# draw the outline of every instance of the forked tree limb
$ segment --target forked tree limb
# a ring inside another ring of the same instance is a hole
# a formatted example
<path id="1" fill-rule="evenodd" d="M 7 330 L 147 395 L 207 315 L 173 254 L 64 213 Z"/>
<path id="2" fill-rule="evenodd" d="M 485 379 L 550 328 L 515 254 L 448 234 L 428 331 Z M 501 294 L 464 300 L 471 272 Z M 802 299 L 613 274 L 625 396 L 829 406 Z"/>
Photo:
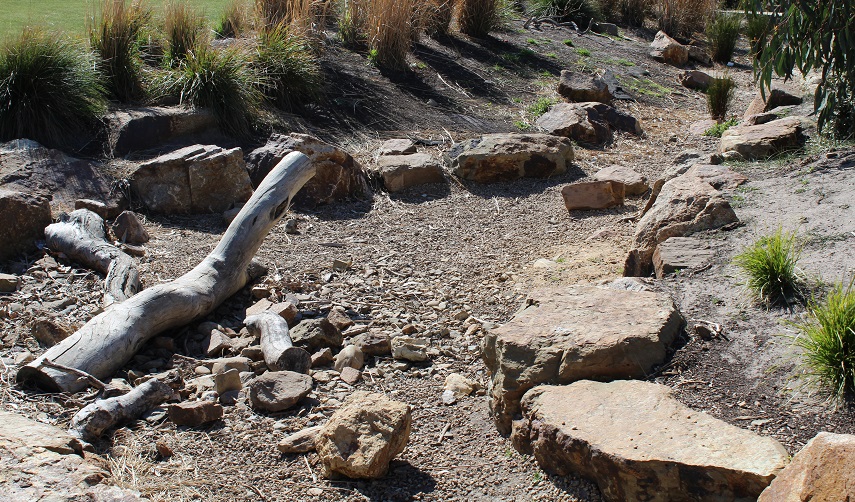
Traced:
<path id="1" fill-rule="evenodd" d="M 69 425 L 69 432 L 76 437 L 84 441 L 91 443 L 99 437 L 108 429 L 117 425 L 133 420 L 170 399 L 176 393 L 170 386 L 155 377 L 136 387 L 126 394 L 112 398 L 96 400 L 83 408 L 75 414 Z"/>
<path id="2" fill-rule="evenodd" d="M 104 307 L 123 301 L 137 293 L 141 286 L 135 260 L 107 240 L 103 218 L 88 209 L 78 209 L 69 214 L 61 214 L 59 222 L 49 225 L 45 230 L 47 247 L 56 252 L 62 252 L 72 260 L 106 275 L 104 286 Z"/>
<path id="3" fill-rule="evenodd" d="M 76 392 L 86 387 L 87 382 L 78 375 L 46 366 L 42 363 L 46 359 L 62 365 L 80 370 L 105 381 L 130 360 L 149 339 L 167 330 L 179 327 L 209 314 L 225 300 L 244 287 L 250 279 L 249 269 L 253 258 L 268 233 L 285 213 L 292 198 L 315 173 L 315 168 L 309 158 L 297 151 L 284 158 L 267 176 L 231 224 L 214 250 L 195 268 L 176 280 L 151 287 L 120 303 L 114 304 L 70 336 L 18 371 L 17 381 L 32 381 L 46 390 Z"/>
<path id="4" fill-rule="evenodd" d="M 287 323 L 281 316 L 272 312 L 266 311 L 246 318 L 245 324 L 250 333 L 254 336 L 260 336 L 260 345 L 266 364 L 271 371 L 292 371 L 300 373 L 307 373 L 311 366 L 311 356 L 305 349 L 293 346 Z"/>

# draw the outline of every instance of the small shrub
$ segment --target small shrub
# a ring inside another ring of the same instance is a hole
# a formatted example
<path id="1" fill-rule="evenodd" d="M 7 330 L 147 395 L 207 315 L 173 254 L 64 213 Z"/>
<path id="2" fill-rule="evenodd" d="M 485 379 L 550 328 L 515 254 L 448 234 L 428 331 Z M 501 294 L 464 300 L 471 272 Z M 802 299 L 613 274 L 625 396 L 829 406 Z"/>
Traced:
<path id="1" fill-rule="evenodd" d="M 149 22 L 151 15 L 150 11 L 143 9 L 139 2 L 130 5 L 124 0 L 103 0 L 94 26 L 90 28 L 90 44 L 100 58 L 99 67 L 104 75 L 107 89 L 112 97 L 121 102 L 133 102 L 142 99 L 146 93 L 142 75 L 142 63 L 139 50 L 139 38 L 144 26 Z"/>
<path id="2" fill-rule="evenodd" d="M 712 119 L 719 121 L 725 120 L 730 104 L 732 101 L 736 85 L 734 80 L 728 76 L 713 78 L 707 90 L 707 103 L 709 112 Z"/>
<path id="3" fill-rule="evenodd" d="M 762 237 L 734 258 L 734 262 L 747 276 L 746 286 L 760 299 L 770 304 L 786 300 L 795 295 L 800 295 L 800 288 L 803 282 L 803 277 L 797 266 L 801 250 L 801 246 L 795 233 L 785 233 L 780 227 L 774 234 Z"/>
<path id="4" fill-rule="evenodd" d="M 726 63 L 730 61 L 736 46 L 741 26 L 741 16 L 734 14 L 720 14 L 707 24 L 706 29 L 706 33 L 710 44 L 712 60 L 721 63 Z"/>
<path id="5" fill-rule="evenodd" d="M 449 32 L 451 22 L 453 18 L 455 4 L 455 0 L 430 0 L 425 4 L 422 20 L 422 25 L 424 30 L 429 36 L 444 35 Z"/>
<path id="6" fill-rule="evenodd" d="M 600 20 L 602 17 L 598 3 L 594 0 L 532 0 L 531 5 L 532 11 L 539 16 L 547 16 L 556 17 L 564 21 L 574 21 L 581 27 L 587 27 L 592 20 Z"/>
<path id="7" fill-rule="evenodd" d="M 654 13 L 658 21 L 659 28 L 672 36 L 690 36 L 697 31 L 703 31 L 706 20 L 712 17 L 718 2 L 714 0 L 654 0 Z"/>
<path id="8" fill-rule="evenodd" d="M 772 24 L 772 17 L 762 14 L 749 14 L 746 18 L 746 27 L 745 34 L 750 44 L 751 49 L 751 53 L 756 55 L 760 53 L 767 40 Z"/>
<path id="9" fill-rule="evenodd" d="M 498 26 L 499 22 L 498 15 L 498 0 L 459 0 L 458 14 L 457 17 L 458 25 L 461 32 L 470 36 L 478 38 L 484 37 Z"/>
<path id="10" fill-rule="evenodd" d="M 338 31 L 339 37 L 346 46 L 354 47 L 358 47 L 366 43 L 367 36 L 365 30 L 367 19 L 367 0 L 347 0 L 341 3 L 341 11 L 338 17 Z"/>
<path id="11" fill-rule="evenodd" d="M 795 338 L 795 345 L 802 349 L 801 359 L 807 375 L 817 385 L 830 391 L 831 397 L 839 401 L 846 395 L 851 395 L 855 388 L 855 292 L 852 281 L 846 289 L 840 283 L 820 302 L 810 304 L 808 322 L 796 325 L 800 332 Z"/>
<path id="12" fill-rule="evenodd" d="M 251 65 L 246 62 L 247 56 L 234 50 L 218 50 L 201 47 L 195 51 L 189 53 L 178 69 L 167 73 L 159 85 L 164 94 L 178 97 L 181 103 L 211 109 L 218 121 L 220 127 L 224 132 L 243 138 L 251 137 L 258 112 L 258 107 L 263 97 L 259 89 L 265 88 L 266 84 Z"/>
<path id="13" fill-rule="evenodd" d="M 263 31 L 260 35 L 253 63 L 258 73 L 261 90 L 267 98 L 277 106 L 286 110 L 295 110 L 319 95 L 322 81 L 320 68 L 306 38 L 289 32 L 283 25 L 275 28 Z"/>
<path id="14" fill-rule="evenodd" d="M 736 118 L 732 118 L 724 122 L 719 123 L 713 126 L 707 130 L 703 133 L 704 136 L 721 138 L 724 132 L 731 127 L 737 124 L 738 122 Z"/>
<path id="15" fill-rule="evenodd" d="M 535 117 L 539 117 L 549 111 L 550 108 L 556 103 L 555 99 L 547 97 L 540 97 L 535 103 L 530 106 L 528 110 L 531 115 Z"/>
<path id="16" fill-rule="evenodd" d="M 195 52 L 197 47 L 202 45 L 202 31 L 204 20 L 196 11 L 184 4 L 173 0 L 165 6 L 165 31 L 167 42 L 167 49 L 166 60 L 174 67 L 186 59 L 190 53 Z"/>
<path id="17" fill-rule="evenodd" d="M 47 146 L 56 147 L 68 145 L 71 140 L 94 125 L 105 111 L 104 90 L 99 73 L 96 68 L 94 55 L 76 44 L 56 35 L 28 29 L 17 39 L 7 41 L 0 52 L 0 141 L 24 138 L 33 139 Z"/>
<path id="18" fill-rule="evenodd" d="M 250 28 L 251 20 L 248 14 L 248 9 L 245 1 L 241 0 L 232 0 L 226 7 L 221 16 L 215 31 L 218 38 L 238 38 Z"/>

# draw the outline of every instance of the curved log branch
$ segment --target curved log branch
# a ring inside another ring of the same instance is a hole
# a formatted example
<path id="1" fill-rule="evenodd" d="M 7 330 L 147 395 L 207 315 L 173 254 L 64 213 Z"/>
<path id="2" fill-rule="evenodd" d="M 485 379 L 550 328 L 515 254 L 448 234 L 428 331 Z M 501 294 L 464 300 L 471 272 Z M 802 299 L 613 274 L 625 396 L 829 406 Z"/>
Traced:
<path id="1" fill-rule="evenodd" d="M 69 214 L 61 214 L 59 222 L 50 225 L 45 229 L 46 243 L 51 250 L 63 253 L 72 260 L 105 275 L 104 290 L 104 307 L 123 301 L 137 293 L 141 288 L 138 271 L 134 260 L 128 255 L 107 240 L 103 218 L 88 209 L 78 209 Z"/>
<path id="2" fill-rule="evenodd" d="M 114 304 L 101 314 L 92 319 L 79 330 L 18 371 L 17 381 L 31 381 L 48 390 L 74 392 L 86 388 L 86 380 L 72 373 L 60 371 L 42 364 L 45 359 L 80 370 L 103 380 L 111 376 L 134 356 L 147 340 L 167 330 L 181 326 L 207 315 L 225 300 L 244 287 L 250 279 L 249 269 L 253 258 L 268 233 L 285 213 L 291 199 L 315 173 L 315 167 L 305 155 L 294 151 L 284 158 L 267 176 L 226 231 L 216 248 L 195 268 L 172 282 L 157 285 L 143 291 L 123 302 Z"/>
<path id="3" fill-rule="evenodd" d="M 287 323 L 281 316 L 272 312 L 267 311 L 248 317 L 245 321 L 246 326 L 252 336 L 260 336 L 260 343 L 265 362 L 271 371 L 282 371 L 286 370 L 301 373 L 308 373 L 311 366 L 311 356 L 305 349 L 293 346 Z"/>

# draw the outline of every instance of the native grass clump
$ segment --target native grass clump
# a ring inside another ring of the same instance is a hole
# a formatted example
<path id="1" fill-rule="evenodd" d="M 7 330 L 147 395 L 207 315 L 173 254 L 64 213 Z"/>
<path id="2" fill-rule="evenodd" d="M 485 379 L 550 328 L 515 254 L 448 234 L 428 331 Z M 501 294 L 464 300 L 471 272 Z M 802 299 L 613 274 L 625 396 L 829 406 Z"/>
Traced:
<path id="1" fill-rule="evenodd" d="M 297 110 L 305 103 L 314 100 L 319 96 L 322 83 L 321 71 L 315 56 L 306 37 L 293 33 L 282 25 L 262 31 L 259 35 L 255 54 L 252 63 L 258 74 L 257 82 L 260 86 L 260 90 L 271 103 L 284 110 Z"/>
<path id="2" fill-rule="evenodd" d="M 719 14 L 712 19 L 706 26 L 706 33 L 710 46 L 710 50 L 713 61 L 720 63 L 725 63 L 729 62 L 735 50 L 739 36 L 742 22 L 742 16 L 737 14 Z"/>
<path id="3" fill-rule="evenodd" d="M 151 11 L 143 6 L 140 2 L 129 3 L 124 0 L 104 0 L 89 32 L 90 44 L 100 59 L 99 66 L 105 78 L 105 85 L 111 98 L 124 103 L 138 102 L 144 99 L 146 94 L 140 46 L 145 27 L 151 22 Z"/>
<path id="4" fill-rule="evenodd" d="M 251 30 L 253 21 L 250 8 L 245 0 L 232 0 L 226 7 L 222 13 L 214 32 L 218 38 L 237 38 L 246 34 Z"/>
<path id="5" fill-rule="evenodd" d="M 712 17 L 718 5 L 717 0 L 655 0 L 653 7 L 654 14 L 657 20 L 659 28 L 672 36 L 679 37 L 689 37 L 696 32 L 702 32 L 708 19 Z"/>
<path id="6" fill-rule="evenodd" d="M 785 232 L 780 228 L 773 234 L 761 237 L 734 258 L 734 263 L 746 276 L 745 284 L 750 292 L 759 300 L 770 305 L 786 302 L 794 298 L 802 297 L 802 290 L 805 282 L 803 273 L 798 266 L 801 250 L 801 244 L 795 232 Z"/>
<path id="7" fill-rule="evenodd" d="M 32 139 L 47 146 L 58 147 L 71 145 L 75 137 L 92 128 L 106 110 L 105 89 L 101 75 L 98 71 L 94 54 L 86 48 L 66 38 L 35 29 L 26 29 L 19 38 L 8 41 L 0 50 L 0 141 L 24 138 Z"/>
<path id="8" fill-rule="evenodd" d="M 499 4 L 498 0 L 459 0 L 457 15 L 457 20 L 460 31 L 467 35 L 478 38 L 482 38 L 495 29 L 499 23 Z"/>
<path id="9" fill-rule="evenodd" d="M 200 47 L 204 46 L 206 42 L 203 31 L 204 19 L 200 14 L 190 7 L 180 2 L 173 1 L 166 5 L 164 16 L 164 32 L 167 45 L 166 59 L 172 67 L 178 66 Z"/>
<path id="10" fill-rule="evenodd" d="M 828 392 L 832 400 L 839 401 L 855 392 L 855 290 L 851 280 L 848 286 L 837 285 L 821 300 L 810 303 L 806 322 L 795 325 L 800 333 L 794 338 L 795 345 L 801 349 L 801 361 L 806 377 L 820 389 Z"/>
<path id="11" fill-rule="evenodd" d="M 706 92 L 708 110 L 711 118 L 720 122 L 726 120 L 727 115 L 734 96 L 736 85 L 735 81 L 728 75 L 713 78 Z"/>

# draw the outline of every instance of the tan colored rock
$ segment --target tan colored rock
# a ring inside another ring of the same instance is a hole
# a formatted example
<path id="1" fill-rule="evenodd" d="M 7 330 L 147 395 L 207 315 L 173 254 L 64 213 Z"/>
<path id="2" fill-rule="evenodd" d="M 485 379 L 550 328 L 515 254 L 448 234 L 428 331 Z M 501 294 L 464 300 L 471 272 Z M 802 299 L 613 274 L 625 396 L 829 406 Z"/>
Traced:
<path id="1" fill-rule="evenodd" d="M 471 395 L 478 386 L 477 384 L 459 373 L 452 373 L 447 375 L 444 384 L 444 391 L 452 392 L 457 397 L 465 397 Z"/>
<path id="2" fill-rule="evenodd" d="M 150 240 L 150 236 L 145 228 L 134 213 L 129 211 L 124 211 L 116 218 L 112 225 L 112 231 L 116 238 L 121 242 L 132 244 L 144 244 Z"/>
<path id="3" fill-rule="evenodd" d="M 342 372 L 345 367 L 350 367 L 360 371 L 364 363 L 364 356 L 360 348 L 355 345 L 348 345 L 341 350 L 335 357 L 334 367 L 336 371 Z"/>
<path id="4" fill-rule="evenodd" d="M 724 155 L 734 151 L 745 160 L 764 159 L 776 154 L 800 148 L 805 141 L 800 117 L 788 117 L 757 125 L 737 125 L 726 130 L 722 135 L 720 147 L 720 152 Z"/>
<path id="5" fill-rule="evenodd" d="M 710 184 L 717 190 L 728 189 L 734 189 L 748 181 L 747 177 L 730 169 L 722 165 L 696 164 L 686 171 L 685 176 L 690 177 L 695 177 Z"/>
<path id="6" fill-rule="evenodd" d="M 409 188 L 427 184 L 440 183 L 445 183 L 444 169 L 441 161 L 426 153 L 416 153 L 408 155 L 386 155 L 379 158 L 377 164 L 377 169 L 383 181 L 385 188 L 390 192 L 399 192 Z"/>
<path id="7" fill-rule="evenodd" d="M 387 473 L 390 461 L 404 450 L 409 438 L 411 427 L 411 410 L 407 404 L 392 400 L 381 394 L 375 394 L 357 390 L 345 402 L 340 409 L 336 411 L 319 433 L 315 441 L 317 451 L 327 477 L 335 473 L 354 478 L 379 478 Z"/>
<path id="8" fill-rule="evenodd" d="M 6 293 L 15 292 L 18 288 L 20 284 L 20 279 L 18 276 L 11 274 L 0 273 L 0 292 Z"/>
<path id="9" fill-rule="evenodd" d="M 247 201 L 253 192 L 240 147 L 226 150 L 214 145 L 194 145 L 174 151 L 143 163 L 130 176 L 131 188 L 150 211 L 167 214 L 221 213 L 239 203 Z"/>
<path id="10" fill-rule="evenodd" d="M 71 327 L 55 319 L 49 318 L 42 318 L 35 321 L 31 327 L 31 334 L 43 347 L 51 347 L 59 343 L 70 335 L 74 331 Z"/>
<path id="11" fill-rule="evenodd" d="M 229 369 L 219 373 L 214 373 L 215 389 L 216 392 L 221 395 L 231 391 L 239 391 L 243 387 L 240 376 L 240 372 L 236 369 Z"/>
<path id="12" fill-rule="evenodd" d="M 710 248 L 709 244 L 699 239 L 688 237 L 672 237 L 657 246 L 652 259 L 656 276 L 661 279 L 666 275 L 682 269 L 697 269 L 709 264 L 716 252 Z"/>
<path id="13" fill-rule="evenodd" d="M 341 347 L 343 340 L 341 331 L 333 324 L 325 318 L 303 320 L 290 331 L 290 335 L 294 345 L 304 347 L 311 351 L 317 351 L 324 347 L 335 348 Z"/>
<path id="14" fill-rule="evenodd" d="M 513 180 L 525 177 L 548 177 L 566 172 L 567 166 L 574 158 L 572 142 L 568 139 L 545 134 L 492 134 L 453 145 L 448 153 L 449 163 L 455 175 L 461 178 L 482 183 Z"/>
<path id="15" fill-rule="evenodd" d="M 207 140 L 213 140 L 221 137 L 216 117 L 209 109 L 178 107 L 160 107 L 126 108 L 109 112 L 105 118 L 108 125 L 108 134 L 107 145 L 113 157 L 121 157 L 133 152 L 161 148 L 165 145 L 181 140 L 203 136 Z"/>
<path id="16" fill-rule="evenodd" d="M 634 247 L 629 253 L 624 268 L 624 275 L 642 277 L 652 272 L 652 257 L 657 245 L 672 237 L 684 237 L 700 231 L 718 228 L 739 220 L 728 202 L 719 191 L 706 182 L 694 176 L 688 176 L 684 174 L 664 183 L 654 203 L 637 224 L 633 243 Z"/>
<path id="17" fill-rule="evenodd" d="M 793 458 L 791 462 L 760 495 L 758 502 L 848 501 L 855 499 L 855 436 L 851 435 L 822 432 L 812 439 Z"/>
<path id="18" fill-rule="evenodd" d="M 36 241 L 43 240 L 45 228 L 52 223 L 51 208 L 47 198 L 16 191 L 12 191 L 0 188 L 0 262 L 11 259 L 22 253 L 36 250 Z"/>
<path id="19" fill-rule="evenodd" d="M 631 196 L 642 195 L 648 191 L 649 187 L 647 183 L 647 178 L 629 167 L 618 165 L 614 165 L 602 169 L 594 175 L 595 179 L 601 181 L 609 181 L 621 183 L 625 186 L 625 196 Z"/>
<path id="20" fill-rule="evenodd" d="M 585 73 L 568 70 L 562 70 L 560 76 L 557 91 L 559 95 L 568 100 L 574 102 L 590 102 L 611 103 L 614 97 L 610 91 L 606 82 L 599 77 Z"/>
<path id="21" fill-rule="evenodd" d="M 327 320 L 335 326 L 339 331 L 343 331 L 354 325 L 354 322 L 342 307 L 335 307 L 327 314 Z"/>
<path id="22" fill-rule="evenodd" d="M 659 31 L 650 45 L 650 56 L 658 61 L 663 62 L 676 67 L 681 67 L 688 63 L 689 56 L 689 52 L 688 48 L 682 45 L 662 31 Z"/>
<path id="23" fill-rule="evenodd" d="M 614 181 L 592 181 L 590 182 L 579 182 L 564 186 L 561 193 L 565 206 L 569 211 L 583 210 L 604 209 L 624 204 L 624 197 L 625 187 L 622 183 Z"/>
<path id="24" fill-rule="evenodd" d="M 247 165 L 253 185 L 257 186 L 279 161 L 293 151 L 298 151 L 308 156 L 316 168 L 316 174 L 300 191 L 295 198 L 295 204 L 312 207 L 361 196 L 370 193 L 365 170 L 350 154 L 311 135 L 294 133 L 289 135 L 275 134 L 271 135 L 266 145 L 255 150 L 247 156 Z"/>
<path id="25" fill-rule="evenodd" d="M 604 145 L 612 142 L 613 136 L 611 128 L 596 112 L 591 103 L 558 103 L 537 119 L 536 125 L 550 134 L 569 138 L 579 142 L 594 145 Z"/>
<path id="26" fill-rule="evenodd" d="M 193 401 L 191 402 L 183 402 L 169 405 L 168 412 L 170 420 L 177 425 L 181 425 L 195 427 L 221 419 L 222 419 L 224 412 L 223 406 L 210 401 Z"/>
<path id="27" fill-rule="evenodd" d="M 428 360 L 429 356 L 427 350 L 429 343 L 428 339 L 409 337 L 411 336 L 397 336 L 391 339 L 391 349 L 393 358 L 400 360 L 404 360 L 412 362 L 420 362 Z"/>
<path id="28" fill-rule="evenodd" d="M 383 142 L 378 150 L 378 154 L 381 156 L 390 155 L 407 155 L 416 153 L 416 145 L 412 140 L 403 138 L 398 138 L 394 139 L 390 139 Z"/>
<path id="29" fill-rule="evenodd" d="M 490 375 L 488 402 L 496 425 L 503 434 L 510 432 L 511 421 L 519 411 L 519 402 L 525 392 L 539 384 L 548 383 L 566 384 L 583 379 L 601 379 L 641 378 L 648 374 L 653 367 L 664 362 L 668 348 L 679 332 L 683 319 L 668 295 L 649 292 L 636 292 L 581 285 L 538 290 L 529 295 L 528 306 L 506 324 L 487 333 L 483 342 L 483 358 Z"/>
<path id="30" fill-rule="evenodd" d="M 746 110 L 743 116 L 744 120 L 751 116 L 770 111 L 781 106 L 793 106 L 802 104 L 803 100 L 800 96 L 794 95 L 782 89 L 777 88 L 766 92 L 765 99 L 759 91 Z"/>
<path id="31" fill-rule="evenodd" d="M 277 448 L 279 452 L 287 454 L 296 453 L 304 453 L 315 450 L 315 440 L 318 434 L 324 426 L 319 426 L 308 427 L 283 438 L 278 444 Z"/>
<path id="32" fill-rule="evenodd" d="M 566 386 L 540 386 L 527 393 L 522 404 L 524 418 L 514 423 L 513 443 L 520 451 L 533 454 L 543 468 L 561 475 L 577 474 L 596 482 L 605 500 L 615 502 L 644 500 L 654 502 L 695 501 L 752 500 L 759 495 L 787 463 L 788 455 L 783 446 L 773 439 L 757 435 L 691 409 L 672 398 L 668 387 L 647 382 L 629 380 L 606 383 L 582 381 Z"/>
<path id="33" fill-rule="evenodd" d="M 290 371 L 280 371 L 276 372 L 268 372 L 254 379 L 247 384 L 249 401 L 253 408 L 273 412 L 277 412 L 287 410 L 296 404 L 312 391 L 312 378 L 307 375 Z"/>
<path id="34" fill-rule="evenodd" d="M 364 354 L 371 356 L 385 356 L 390 355 L 392 350 L 390 336 L 384 333 L 374 331 L 370 331 L 354 338 L 353 343 L 361 349 Z"/>
<path id="35" fill-rule="evenodd" d="M 339 377 L 343 382 L 349 385 L 354 385 L 360 381 L 362 375 L 361 371 L 350 366 L 346 366 L 341 370 Z"/>
<path id="36" fill-rule="evenodd" d="M 706 73 L 698 70 L 686 70 L 678 77 L 681 84 L 688 89 L 697 90 L 705 92 L 712 82 L 713 81 L 713 77 Z"/>
<path id="37" fill-rule="evenodd" d="M 714 127 L 718 125 L 718 121 L 711 119 L 703 119 L 698 121 L 693 122 L 689 127 L 689 133 L 695 136 L 704 136 L 707 131 Z"/>

